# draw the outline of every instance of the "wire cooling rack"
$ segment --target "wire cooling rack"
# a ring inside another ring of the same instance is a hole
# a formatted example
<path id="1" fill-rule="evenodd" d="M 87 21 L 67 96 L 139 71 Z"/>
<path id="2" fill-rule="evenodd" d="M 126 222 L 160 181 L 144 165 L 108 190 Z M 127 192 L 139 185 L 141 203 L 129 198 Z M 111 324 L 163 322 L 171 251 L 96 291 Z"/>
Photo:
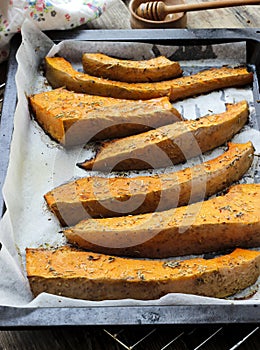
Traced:
<path id="1" fill-rule="evenodd" d="M 0 331 L 0 350 L 18 350 L 22 349 L 45 350 L 49 349 L 56 350 L 76 350 L 80 349 L 91 350 L 186 350 L 260 350 L 260 331 L 257 325 L 252 324 L 250 325 L 232 325 L 196 326 L 180 326 L 176 325 L 163 327 L 145 326 L 135 326 L 120 328 L 115 328 L 111 327 L 103 329 L 96 327 L 76 327 L 35 329 L 11 330 Z"/>
<path id="2" fill-rule="evenodd" d="M 201 349 L 221 349 L 225 350 L 246 349 L 260 349 L 260 335 L 259 326 L 253 325 L 245 325 L 237 327 L 231 326 L 217 326 L 199 326 L 181 327 L 175 326 L 159 328 L 138 328 L 104 329 L 103 331 L 116 342 L 120 345 L 122 349 L 135 350 L 149 349 L 153 350 L 188 349 L 198 350 Z"/>

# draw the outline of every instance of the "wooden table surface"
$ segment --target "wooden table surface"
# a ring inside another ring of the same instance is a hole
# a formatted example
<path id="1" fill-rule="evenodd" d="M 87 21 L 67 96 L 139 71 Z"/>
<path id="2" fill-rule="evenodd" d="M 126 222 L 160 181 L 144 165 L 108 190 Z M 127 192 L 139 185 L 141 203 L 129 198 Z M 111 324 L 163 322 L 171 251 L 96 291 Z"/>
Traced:
<path id="1" fill-rule="evenodd" d="M 243 6 L 230 8 L 226 8 L 187 13 L 187 28 L 230 28 L 253 27 L 260 27 L 260 5 L 251 5 L 249 6 Z M 111 5 L 101 17 L 88 25 L 89 28 L 98 29 L 104 28 L 113 29 L 130 29 L 130 13 L 127 4 L 129 0 L 122 1 L 120 0 L 112 0 Z M 186 3 L 195 3 L 206 2 L 210 0 L 186 0 Z"/>
<path id="2" fill-rule="evenodd" d="M 146 349 L 156 350 L 163 349 L 194 349 L 208 338 L 207 342 L 198 348 L 203 349 L 248 349 L 260 350 L 260 331 L 257 325 L 249 325 L 199 326 L 191 326 L 143 327 L 126 327 L 112 328 L 107 326 L 105 330 L 95 327 L 77 327 L 16 330 L 1 330 L 0 335 L 0 349 L 21 350 L 31 349 L 35 350 L 42 349 L 50 350 L 63 349 L 119 349 L 133 349 L 137 350 Z M 187 28 L 221 28 L 260 27 L 260 6 L 241 7 L 220 9 L 188 13 L 188 19 Z M 112 0 L 111 5 L 103 15 L 86 27 L 93 29 L 130 29 L 130 14 L 127 5 L 120 0 Z M 0 66 L 0 85 L 4 78 L 4 72 L 6 68 L 5 63 Z M 115 340 L 108 333 L 115 335 L 122 343 Z M 197 0 L 186 0 L 187 3 L 202 2 Z M 238 346 L 243 339 L 245 340 Z M 142 338 L 143 340 L 137 343 Z"/>

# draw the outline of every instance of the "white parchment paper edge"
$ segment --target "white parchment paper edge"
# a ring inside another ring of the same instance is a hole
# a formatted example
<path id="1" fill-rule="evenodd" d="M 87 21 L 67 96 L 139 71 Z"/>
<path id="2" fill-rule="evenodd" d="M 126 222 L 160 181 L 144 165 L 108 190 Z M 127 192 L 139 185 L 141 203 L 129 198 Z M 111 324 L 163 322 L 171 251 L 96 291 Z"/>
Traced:
<path id="1" fill-rule="evenodd" d="M 47 209 L 42 195 L 55 186 L 72 178 L 86 175 L 83 171 L 75 167 L 75 159 L 82 156 L 81 150 L 66 151 L 51 141 L 29 115 L 27 95 L 49 88 L 38 69 L 44 56 L 50 51 L 51 56 L 57 52 L 69 59 L 77 66 L 77 57 L 83 50 L 94 51 L 102 50 L 108 54 L 123 53 L 123 57 L 140 59 L 152 57 L 152 45 L 121 43 L 101 44 L 77 43 L 68 41 L 54 46 L 50 39 L 26 20 L 22 28 L 23 41 L 17 55 L 18 65 L 16 80 L 18 95 L 18 101 L 14 121 L 14 130 L 11 148 L 9 167 L 3 191 L 7 210 L 0 223 L 0 238 L 2 245 L 0 253 L 0 272 L 1 276 L 0 293 L 0 305 L 39 307 L 58 307 L 122 305 L 177 305 L 198 304 L 259 303 L 259 291 L 249 300 L 225 300 L 181 294 L 169 294 L 156 301 L 120 300 L 115 301 L 111 300 L 98 302 L 78 300 L 51 295 L 44 293 L 33 299 L 26 276 L 24 261 L 25 247 L 57 246 L 66 242 L 60 232 L 59 223 Z M 188 118 L 197 118 L 198 106 L 201 115 L 207 114 L 209 109 L 215 113 L 225 110 L 225 102 L 235 102 L 245 98 L 249 101 L 252 116 L 254 112 L 252 100 L 252 93 L 250 89 L 226 89 L 223 97 L 223 92 L 217 92 L 196 98 L 178 102 L 174 105 Z M 245 142 L 249 140 L 253 142 L 258 154 L 260 150 L 260 140 L 258 131 L 248 126 L 242 132 L 235 136 L 233 142 Z M 205 155 L 203 161 L 214 157 L 223 152 L 223 147 Z M 234 63 L 231 56 L 225 59 L 214 60 L 214 64 Z M 197 66 L 212 65 L 208 60 L 196 62 Z M 247 174 L 241 182 L 248 182 L 253 181 L 251 175 Z M 63 169 L 59 173 L 55 173 L 61 164 L 71 164 Z M 244 63 L 243 53 L 241 57 L 236 57 L 235 63 Z M 167 49 L 162 47 L 162 53 L 167 55 Z M 131 56 L 134 51 L 134 57 Z"/>

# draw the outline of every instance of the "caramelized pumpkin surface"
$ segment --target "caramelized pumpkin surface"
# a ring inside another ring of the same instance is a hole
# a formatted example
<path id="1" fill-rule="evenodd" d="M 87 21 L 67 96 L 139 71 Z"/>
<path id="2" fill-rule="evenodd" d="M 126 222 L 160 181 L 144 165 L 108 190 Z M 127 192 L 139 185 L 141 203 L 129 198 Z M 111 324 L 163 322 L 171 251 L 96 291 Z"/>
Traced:
<path id="1" fill-rule="evenodd" d="M 84 53 L 82 57 L 82 61 L 84 72 L 91 75 L 117 81 L 121 81 L 130 83 L 147 82 L 152 82 L 165 80 L 178 77 L 183 73 L 179 63 L 168 59 L 164 55 L 147 60 L 134 60 L 114 58 L 102 53 Z"/>
<path id="2" fill-rule="evenodd" d="M 78 179 L 74 181 L 64 184 L 48 192 L 44 196 L 49 208 L 56 216 L 62 225 L 74 225 L 84 219 L 89 218 L 119 216 L 130 214 L 136 214 L 166 210 L 177 206 L 186 205 L 201 200 L 222 190 L 241 178 L 251 165 L 253 160 L 254 149 L 252 143 L 250 142 L 243 144 L 234 144 L 230 143 L 228 150 L 216 158 L 200 164 L 193 167 L 184 169 L 180 171 L 164 173 L 159 175 L 143 176 L 138 176 L 133 178 L 125 177 L 106 178 L 98 176 L 92 176 Z"/>
<path id="3" fill-rule="evenodd" d="M 200 202 L 164 211 L 137 215 L 108 218 L 83 220 L 75 226 L 67 228 L 63 231 L 69 242 L 90 250 L 108 254 L 126 255 L 139 257 L 158 258 L 204 253 L 236 247 L 260 247 L 260 184 L 242 184 L 233 186 L 226 194 Z"/>
<path id="4" fill-rule="evenodd" d="M 136 135 L 109 142 L 104 142 L 99 148 L 94 158 L 90 159 L 78 164 L 82 168 L 88 170 L 99 170 L 109 172 L 112 170 L 134 170 L 165 167 L 185 161 L 200 154 L 213 149 L 221 145 L 232 138 L 247 122 L 249 113 L 247 101 L 242 101 L 235 104 L 227 105 L 227 111 L 219 114 L 215 114 L 203 117 L 197 120 L 191 120 L 181 121 L 174 124 L 170 124 L 159 128 Z"/>
<path id="5" fill-rule="evenodd" d="M 30 105 L 37 121 L 41 125 L 45 132 L 57 141 L 65 146 L 72 146 L 86 143 L 89 141 L 123 137 L 143 132 L 164 125 L 173 123 L 182 120 L 180 113 L 174 108 L 169 101 L 168 97 L 164 97 L 148 100 L 127 100 L 76 93 L 60 88 L 37 94 L 29 97 Z"/>
<path id="6" fill-rule="evenodd" d="M 122 258 L 89 252 L 81 251 L 66 246 L 55 250 L 33 249 L 26 249 L 26 261 L 27 273 L 32 291 L 35 296 L 43 292 L 74 298 L 90 300 L 123 299 L 127 298 L 148 300 L 159 298 L 169 293 L 186 293 L 221 298 L 231 295 L 253 284 L 258 278 L 260 271 L 260 252 L 238 249 L 230 254 L 206 260 L 199 258 L 181 261 L 175 260 L 168 261 L 150 260 L 141 260 Z"/>
<path id="7" fill-rule="evenodd" d="M 172 102 L 173 101 L 226 87 L 246 85 L 252 82 L 253 76 L 245 67 L 233 68 L 224 67 L 205 70 L 193 75 L 160 82 L 148 83 L 132 83 L 120 82 L 92 76 L 88 74 L 76 71 L 68 61 L 61 57 L 45 57 L 46 74 L 46 78 L 53 88 L 61 87 L 65 87 L 70 90 L 77 92 L 82 92 L 95 95 L 126 99 L 132 99 L 136 100 L 143 99 L 150 99 L 164 96 L 168 96 Z"/>

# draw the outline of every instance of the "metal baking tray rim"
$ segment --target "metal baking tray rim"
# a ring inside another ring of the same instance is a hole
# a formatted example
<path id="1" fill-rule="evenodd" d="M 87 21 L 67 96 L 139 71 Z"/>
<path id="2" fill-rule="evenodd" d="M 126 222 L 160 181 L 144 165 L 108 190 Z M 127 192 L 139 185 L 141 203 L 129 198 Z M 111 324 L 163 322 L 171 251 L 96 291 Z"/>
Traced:
<path id="1" fill-rule="evenodd" d="M 65 307 L 24 307 L 0 306 L 0 328 L 52 326 L 77 326 L 81 325 L 98 326 L 109 325 L 186 324 L 194 324 L 257 323 L 260 319 L 260 305 L 256 303 L 244 304 L 216 304 L 195 305 L 129 306 L 117 306 Z M 257 117 L 259 128 L 260 110 L 259 85 L 260 73 L 260 28 L 254 29 L 197 29 L 133 30 L 100 30 L 48 31 L 48 36 L 56 43 L 62 40 L 113 41 L 127 41 L 165 43 L 172 45 L 204 45 L 245 41 L 247 45 L 248 63 L 255 65 L 257 78 L 254 82 L 253 90 Z M 21 41 L 20 35 L 16 35 L 12 40 L 11 49 L 8 65 L 8 71 L 0 127 L 0 147 L 2 155 L 0 159 L 0 183 L 2 188 L 7 171 L 13 126 L 13 117 L 16 106 L 15 91 L 16 93 L 15 76 L 17 65 L 15 55 Z M 0 195 L 0 211 L 4 215 L 5 207 L 1 192 Z"/>

